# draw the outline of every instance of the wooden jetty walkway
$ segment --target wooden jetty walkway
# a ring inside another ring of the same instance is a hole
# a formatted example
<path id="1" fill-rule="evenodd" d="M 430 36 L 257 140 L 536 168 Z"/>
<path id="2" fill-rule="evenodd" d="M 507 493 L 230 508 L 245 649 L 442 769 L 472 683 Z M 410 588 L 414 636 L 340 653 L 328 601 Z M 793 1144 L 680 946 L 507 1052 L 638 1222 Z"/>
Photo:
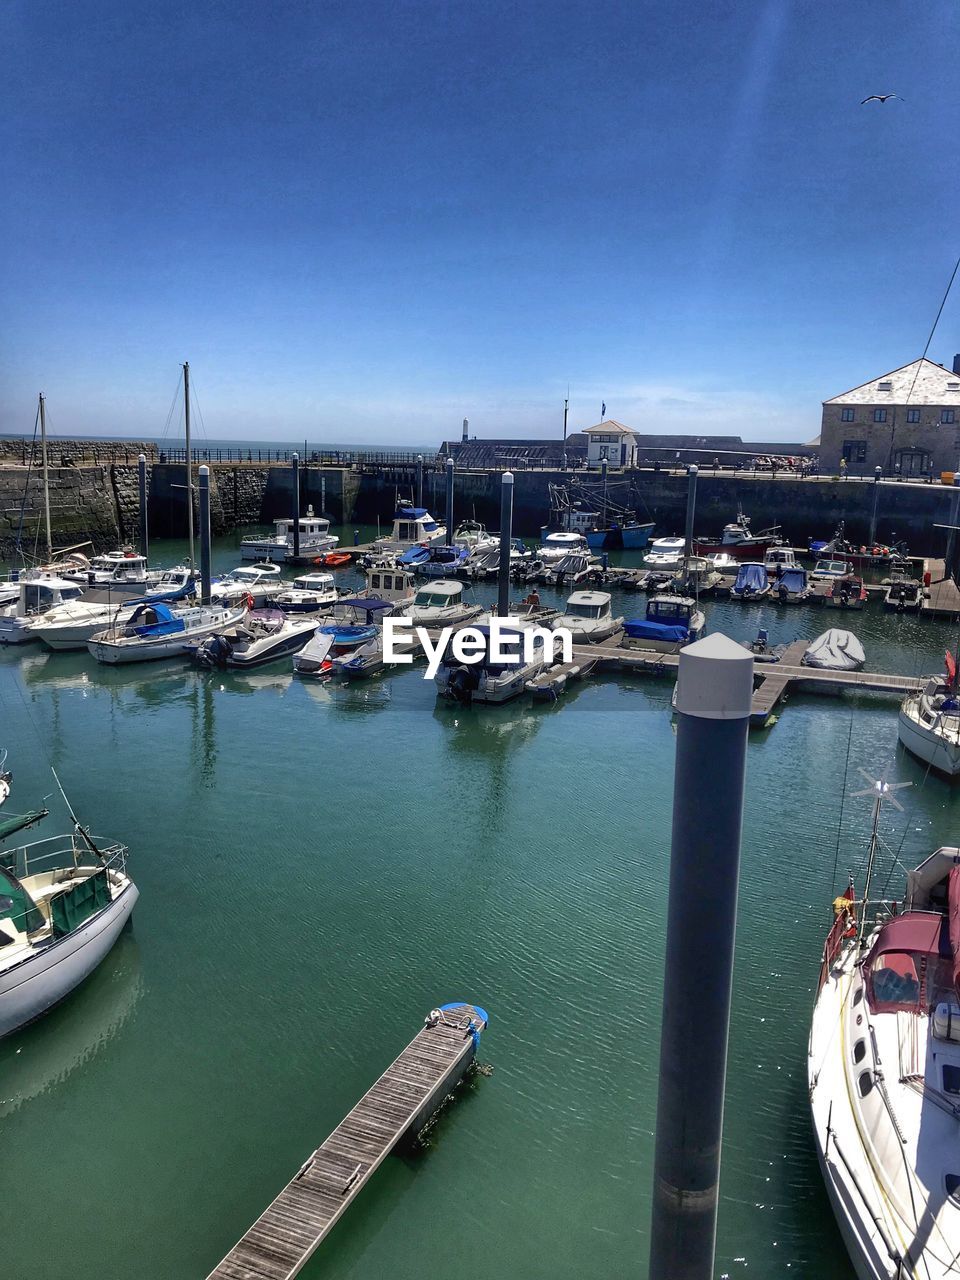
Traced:
<path id="1" fill-rule="evenodd" d="M 298 1273 L 377 1168 L 402 1139 L 419 1131 L 463 1076 L 473 1058 L 488 1016 L 481 1007 L 457 1002 L 432 1011 L 413 1040 L 316 1151 L 210 1275 L 207 1280 L 286 1280 Z"/>

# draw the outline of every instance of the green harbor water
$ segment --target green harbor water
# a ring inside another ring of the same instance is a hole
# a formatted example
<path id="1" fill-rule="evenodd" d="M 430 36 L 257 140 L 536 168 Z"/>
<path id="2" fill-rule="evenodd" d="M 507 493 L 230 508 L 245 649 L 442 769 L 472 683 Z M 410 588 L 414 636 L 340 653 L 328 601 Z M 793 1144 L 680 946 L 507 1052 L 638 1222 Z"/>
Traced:
<path id="1" fill-rule="evenodd" d="M 92 979 L 47 1018 L 0 1044 L 4 1270 L 10 1277 L 164 1280 L 204 1277 L 411 1037 L 432 1005 L 457 998 L 480 1002 L 492 1016 L 479 1056 L 494 1072 L 476 1078 L 417 1155 L 389 1160 L 301 1274 L 314 1280 L 480 1276 L 568 1279 L 646 1275 L 675 737 L 667 681 L 606 676 L 575 686 L 556 704 L 461 710 L 439 705 L 416 667 L 352 685 L 296 681 L 287 661 L 248 675 L 197 672 L 177 661 L 112 668 L 31 645 L 0 651 L 0 739 L 15 775 L 9 810 L 28 809 L 53 790 L 50 763 L 92 831 L 127 842 L 141 897 L 130 929 Z M 905 867 L 958 836 L 958 794 L 897 747 L 896 699 L 792 696 L 774 729 L 751 735 L 728 1080 L 717 1276 L 851 1278 L 812 1151 L 805 1085 L 806 1034 L 833 887 L 865 862 L 869 809 L 858 768 L 915 784 L 883 818 L 886 839 Z M 954 628 L 882 613 L 877 605 L 840 620 L 861 636 L 870 668 L 914 674 L 939 669 Z M 745 640 L 765 625 L 774 643 L 817 634 L 839 619 L 818 609 L 707 603 L 708 627 Z M 238 562 L 236 539 L 216 544 L 216 568 Z M 616 594 L 615 611 L 641 615 L 645 597 Z M 62 805 L 51 796 L 45 835 L 66 827 Z M 170 564 L 184 548 L 158 543 L 153 559 Z"/>

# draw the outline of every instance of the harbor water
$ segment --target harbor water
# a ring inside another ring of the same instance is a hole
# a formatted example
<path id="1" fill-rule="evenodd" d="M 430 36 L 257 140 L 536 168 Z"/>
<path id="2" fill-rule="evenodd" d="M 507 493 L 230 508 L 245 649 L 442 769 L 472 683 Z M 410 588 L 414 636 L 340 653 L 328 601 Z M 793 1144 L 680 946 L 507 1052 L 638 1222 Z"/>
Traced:
<path id="1" fill-rule="evenodd" d="M 0 652 L 0 745 L 9 748 L 15 786 L 7 808 L 22 812 L 53 791 L 52 764 L 82 821 L 131 847 L 130 870 L 142 894 L 130 929 L 91 980 L 45 1019 L 0 1044 L 0 1096 L 5 1188 L 0 1214 L 9 1276 L 175 1280 L 205 1276 L 442 1001 L 479 1001 L 492 1015 L 479 1055 L 494 1071 L 478 1075 L 417 1153 L 389 1160 L 302 1274 L 314 1280 L 486 1276 L 565 1279 L 646 1275 L 675 737 L 668 680 L 606 675 L 574 686 L 555 704 L 466 709 L 438 704 L 421 666 L 346 685 L 295 680 L 286 661 L 249 674 L 196 671 L 177 661 L 109 668 L 82 653 L 52 654 L 33 644 Z M 852 1274 L 823 1189 L 809 1129 L 805 1070 L 807 1031 L 831 900 L 849 870 L 863 876 L 870 811 L 859 770 L 914 784 L 882 818 L 886 843 L 904 868 L 958 837 L 958 792 L 897 748 L 896 698 L 791 696 L 773 729 L 751 734 L 720 1206 L 717 1276 L 850 1278 Z M 938 670 L 957 637 L 951 625 L 883 613 L 876 602 L 838 621 L 860 635 L 870 668 L 914 674 Z M 772 644 L 818 634 L 839 620 L 830 610 L 707 602 L 708 629 L 748 640 L 765 626 Z M 615 613 L 642 614 L 645 596 L 615 592 Z M 215 569 L 238 563 L 236 539 L 215 545 Z M 62 802 L 52 796 L 43 836 L 66 826 Z M 880 873 L 896 894 L 904 876 L 888 852 Z M 184 547 L 156 543 L 152 558 L 173 563 Z"/>

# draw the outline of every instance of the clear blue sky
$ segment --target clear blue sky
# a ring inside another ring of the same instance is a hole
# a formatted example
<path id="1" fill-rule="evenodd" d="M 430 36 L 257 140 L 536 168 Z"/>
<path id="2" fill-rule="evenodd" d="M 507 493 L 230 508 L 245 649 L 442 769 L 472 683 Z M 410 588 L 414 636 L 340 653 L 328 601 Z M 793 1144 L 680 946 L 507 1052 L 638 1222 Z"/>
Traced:
<path id="1" fill-rule="evenodd" d="M 600 408 L 637 429 L 741 433 L 747 438 L 807 439 L 819 430 L 819 401 L 919 355 L 960 247 L 957 0 L 884 2 L 530 3 L 205 1 L 9 0 L 0 9 L 3 197 L 0 201 L 0 431 L 32 430 L 36 391 L 46 392 L 55 431 L 158 435 L 163 429 L 181 361 L 190 359 L 208 436 L 436 444 L 467 416 L 476 435 L 554 435 L 569 383 L 572 430 L 599 421 Z M 960 349 L 960 283 L 929 353 L 945 363 Z M 872 92 L 897 92 L 905 100 L 859 106 Z"/>

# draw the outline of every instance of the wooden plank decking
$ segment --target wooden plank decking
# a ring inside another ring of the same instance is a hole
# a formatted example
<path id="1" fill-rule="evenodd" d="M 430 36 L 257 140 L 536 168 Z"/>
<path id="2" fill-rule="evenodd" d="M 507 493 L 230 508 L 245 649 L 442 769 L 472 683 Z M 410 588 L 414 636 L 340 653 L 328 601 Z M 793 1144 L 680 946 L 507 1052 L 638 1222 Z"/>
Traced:
<path id="1" fill-rule="evenodd" d="M 207 1280 L 285 1280 L 296 1275 L 384 1159 L 403 1137 L 420 1129 L 462 1076 L 475 1054 L 477 1036 L 486 1024 L 483 1012 L 465 1003 L 446 1010 L 441 1021 L 431 1026 L 431 1019 L 323 1143 L 210 1275 Z"/>

